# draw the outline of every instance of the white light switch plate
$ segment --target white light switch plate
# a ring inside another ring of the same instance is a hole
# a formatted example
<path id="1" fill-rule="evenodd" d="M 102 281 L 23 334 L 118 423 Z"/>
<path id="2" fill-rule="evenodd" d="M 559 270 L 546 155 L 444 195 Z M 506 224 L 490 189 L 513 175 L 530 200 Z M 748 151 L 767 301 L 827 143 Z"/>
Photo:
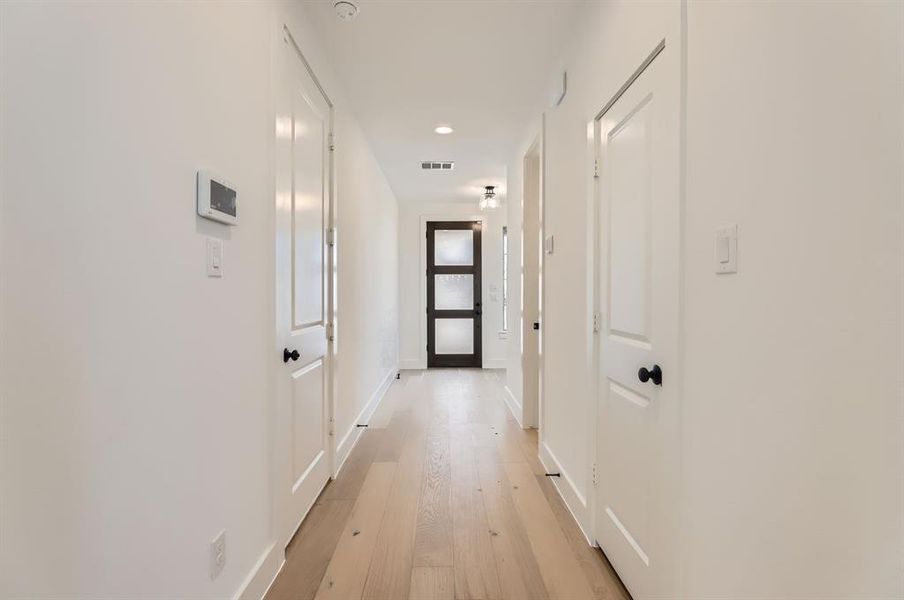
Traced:
<path id="1" fill-rule="evenodd" d="M 208 277 L 214 277 L 219 278 L 223 277 L 223 244 L 222 240 L 211 238 L 207 238 L 207 273 Z"/>
<path id="2" fill-rule="evenodd" d="M 737 239 L 738 228 L 736 224 L 728 227 L 720 229 L 716 231 L 714 252 L 715 272 L 718 274 L 724 274 L 737 273 Z"/>
<path id="3" fill-rule="evenodd" d="M 549 255 L 554 254 L 555 244 L 554 236 L 551 235 L 546 237 L 544 241 L 545 253 Z"/>

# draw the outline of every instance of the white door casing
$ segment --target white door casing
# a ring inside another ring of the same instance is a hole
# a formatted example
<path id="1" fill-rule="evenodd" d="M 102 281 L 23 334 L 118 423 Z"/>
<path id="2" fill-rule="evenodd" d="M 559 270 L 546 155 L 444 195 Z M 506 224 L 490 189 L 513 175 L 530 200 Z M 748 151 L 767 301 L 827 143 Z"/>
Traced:
<path id="1" fill-rule="evenodd" d="M 523 157 L 522 186 L 521 277 L 521 296 L 520 301 L 522 392 L 522 426 L 538 428 L 542 437 L 540 406 L 542 393 L 542 343 L 544 336 L 542 318 L 542 282 L 543 244 L 542 191 L 542 131 Z M 534 323 L 538 323 L 538 329 L 534 329 Z"/>
<path id="2" fill-rule="evenodd" d="M 680 68 L 676 51 L 662 43 L 596 120 L 597 194 L 599 202 L 599 307 L 602 321 L 598 349 L 599 370 L 598 478 L 595 513 L 595 537 L 635 599 L 675 592 L 671 562 L 678 489 L 679 364 L 680 142 Z M 663 372 L 662 385 L 641 381 L 638 370 L 658 364 Z"/>
<path id="3" fill-rule="evenodd" d="M 331 142 L 332 132 L 332 107 L 288 31 L 283 30 L 281 47 L 277 52 L 275 182 L 276 204 L 276 333 L 279 368 L 277 377 L 274 448 L 277 533 L 284 545 L 288 542 L 332 474 L 332 410 L 328 326 L 331 307 L 330 248 L 327 237 L 331 216 L 332 174 Z"/>

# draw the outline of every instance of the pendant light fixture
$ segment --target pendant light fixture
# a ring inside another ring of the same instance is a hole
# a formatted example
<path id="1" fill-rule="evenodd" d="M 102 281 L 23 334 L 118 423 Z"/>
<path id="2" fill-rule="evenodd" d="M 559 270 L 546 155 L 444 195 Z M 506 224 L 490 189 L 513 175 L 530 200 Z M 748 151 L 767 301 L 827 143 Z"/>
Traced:
<path id="1" fill-rule="evenodd" d="M 496 197 L 495 186 L 491 185 L 487 185 L 485 188 L 485 192 L 480 196 L 479 205 L 480 210 L 490 210 L 498 208 L 499 204 L 498 198 Z"/>

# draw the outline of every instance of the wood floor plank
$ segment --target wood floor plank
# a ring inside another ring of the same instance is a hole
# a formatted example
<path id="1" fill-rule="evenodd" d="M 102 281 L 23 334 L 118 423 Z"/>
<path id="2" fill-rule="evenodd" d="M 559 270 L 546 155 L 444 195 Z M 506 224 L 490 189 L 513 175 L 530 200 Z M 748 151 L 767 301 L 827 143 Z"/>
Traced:
<path id="1" fill-rule="evenodd" d="M 423 428 L 413 428 L 409 432 L 400 454 L 398 474 L 390 494 L 374 553 L 371 561 L 362 598 L 377 600 L 405 598 L 409 595 L 418 502 L 424 468 L 426 438 Z"/>
<path id="2" fill-rule="evenodd" d="M 453 548 L 451 502 L 451 473 L 448 422 L 444 430 L 432 433 L 427 440 L 427 454 L 419 500 L 414 549 L 414 566 L 453 566 Z"/>
<path id="3" fill-rule="evenodd" d="M 398 462 L 404 447 L 406 443 L 406 439 L 414 422 L 412 412 L 408 410 L 395 412 L 393 415 L 388 426 L 384 431 L 383 439 L 374 459 L 379 462 Z"/>
<path id="4" fill-rule="evenodd" d="M 502 598 L 500 589 L 492 543 L 472 444 L 471 428 L 466 424 L 452 427 L 450 440 L 451 456 L 452 509 L 453 531 L 453 561 L 455 585 L 455 596 L 457 600 L 496 600 Z"/>
<path id="5" fill-rule="evenodd" d="M 546 499 L 536 481 L 535 476 L 526 463 L 505 463 L 504 467 L 512 486 L 512 498 L 526 530 L 550 598 L 554 600 L 580 600 L 593 598 L 593 594 L 581 568 L 568 543 Z"/>
<path id="6" fill-rule="evenodd" d="M 590 546 L 587 540 L 568 509 L 565 505 L 550 478 L 541 475 L 536 477 L 537 482 L 558 522 L 590 586 L 594 597 L 598 600 L 630 600 L 630 595 L 621 583 L 612 567 L 600 549 Z"/>
<path id="7" fill-rule="evenodd" d="M 531 468 L 532 472 L 536 475 L 540 475 L 546 473 L 539 459 L 536 436 L 532 436 L 530 432 L 536 433 L 536 430 L 530 429 L 526 430 L 520 427 L 516 421 L 507 421 L 502 428 L 502 434 L 508 442 L 519 449 L 519 454 L 522 458 Z M 507 461 L 510 462 L 519 462 L 517 461 Z"/>
<path id="8" fill-rule="evenodd" d="M 511 494 L 511 486 L 501 462 L 494 458 L 488 452 L 477 452 L 478 473 L 486 511 L 501 590 L 503 598 L 536 599 L 545 599 L 549 598 L 538 564 L 526 532 L 515 507 Z"/>
<path id="9" fill-rule="evenodd" d="M 339 539 L 354 505 L 354 500 L 333 500 L 319 501 L 314 505 L 286 550 L 286 563 L 266 595 L 266 600 L 311 600 L 315 596 Z"/>
<path id="10" fill-rule="evenodd" d="M 337 478 L 329 483 L 321 494 L 320 499 L 324 500 L 339 499 L 356 499 L 364 482 L 371 465 L 381 445 L 385 431 L 367 429 L 363 433 L 343 465 Z"/>
<path id="11" fill-rule="evenodd" d="M 454 600 L 454 581 L 451 567 L 416 567 L 412 569 L 410 587 L 409 600 Z"/>
<path id="12" fill-rule="evenodd" d="M 398 380 L 393 382 L 387 390 L 382 400 L 368 421 L 369 430 L 384 429 L 389 425 L 390 421 L 405 393 L 405 380 Z"/>
<path id="13" fill-rule="evenodd" d="M 340 538 L 320 585 L 315 599 L 339 599 L 360 598 L 367 576 L 367 566 L 372 558 L 389 495 L 398 470 L 396 463 L 377 462 L 371 465 L 357 500 Z"/>

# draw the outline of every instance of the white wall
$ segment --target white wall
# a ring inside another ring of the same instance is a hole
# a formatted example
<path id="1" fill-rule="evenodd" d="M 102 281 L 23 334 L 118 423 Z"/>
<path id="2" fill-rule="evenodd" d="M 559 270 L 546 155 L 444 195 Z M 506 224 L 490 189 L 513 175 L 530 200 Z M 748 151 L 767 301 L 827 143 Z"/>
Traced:
<path id="1" fill-rule="evenodd" d="M 685 451 L 687 502 L 687 594 L 692 597 L 904 597 L 904 520 L 902 410 L 904 367 L 902 205 L 903 201 L 904 4 L 879 3 L 688 4 L 687 206 L 685 212 Z M 738 275 L 719 278 L 712 273 L 714 229 L 729 223 L 739 223 Z"/>
<path id="2" fill-rule="evenodd" d="M 393 333 L 397 288 L 391 266 L 385 282 L 361 281 L 363 265 L 355 241 L 367 225 L 370 259 L 392 265 L 395 258 L 395 203 L 343 101 L 302 13 L 289 3 L 0 3 L 0 168 L 0 400 L 2 404 L 0 597 L 164 597 L 227 598 L 239 591 L 272 541 L 268 471 L 271 382 L 279 359 L 274 352 L 273 100 L 271 96 L 271 45 L 284 9 L 299 43 L 337 104 L 339 219 L 340 245 L 340 295 L 368 286 L 368 303 L 341 295 L 340 374 L 360 373 L 360 382 L 340 386 L 339 417 L 346 422 L 366 402 L 395 358 Z M 240 191 L 241 225 L 230 229 L 195 217 L 195 169 L 207 167 L 228 177 Z M 204 265 L 205 236 L 225 239 L 225 278 L 207 279 Z M 227 564 L 216 582 L 208 578 L 208 543 L 222 528 L 227 530 Z M 375 309 L 382 328 L 380 341 L 357 330 Z"/>
<path id="3" fill-rule="evenodd" d="M 452 203 L 401 203 L 399 209 L 399 266 L 400 364 L 403 369 L 426 369 L 426 322 L 423 301 L 425 290 L 425 264 L 421 264 L 421 254 L 426 242 L 423 220 L 469 220 L 475 217 L 486 218 L 482 236 L 483 358 L 483 368 L 505 368 L 507 344 L 499 335 L 503 328 L 502 317 L 502 228 L 506 223 L 505 207 L 483 213 L 477 209 L 476 200 L 474 204 Z M 496 285 L 496 300 L 491 300 L 490 284 Z"/>
<path id="4" fill-rule="evenodd" d="M 675 581 L 675 592 L 686 597 L 900 597 L 904 592 L 902 561 L 902 421 L 904 310 L 902 291 L 902 87 L 904 32 L 900 3 L 691 3 L 687 6 L 686 202 L 683 227 L 683 346 L 684 496 L 675 500 L 675 516 L 682 529 L 682 581 Z M 682 7 L 679 3 L 589 3 L 561 65 L 568 70 L 569 91 L 563 105 L 546 113 L 546 233 L 556 235 L 556 254 L 546 257 L 546 417 L 542 451 L 563 471 L 562 492 L 581 524 L 590 532 L 596 403 L 592 357 L 592 243 L 587 124 L 664 36 L 681 45 Z M 714 229 L 729 223 L 740 224 L 739 274 L 717 277 L 712 270 Z M 518 203 L 521 152 L 510 159 L 509 207 Z M 511 340 L 509 368 L 516 351 Z"/>
<path id="5" fill-rule="evenodd" d="M 362 430 L 356 427 L 362 412 L 372 410 L 380 395 L 399 369 L 399 271 L 398 206 L 394 195 L 370 150 L 362 132 L 355 122 L 340 112 L 336 122 L 337 173 L 342 174 L 337 186 L 339 201 L 337 208 L 337 262 L 339 273 L 336 325 L 338 358 L 335 362 L 335 378 L 338 394 L 335 421 L 338 444 L 342 444 L 343 460 L 349 448 L 350 436 L 357 436 Z"/>

